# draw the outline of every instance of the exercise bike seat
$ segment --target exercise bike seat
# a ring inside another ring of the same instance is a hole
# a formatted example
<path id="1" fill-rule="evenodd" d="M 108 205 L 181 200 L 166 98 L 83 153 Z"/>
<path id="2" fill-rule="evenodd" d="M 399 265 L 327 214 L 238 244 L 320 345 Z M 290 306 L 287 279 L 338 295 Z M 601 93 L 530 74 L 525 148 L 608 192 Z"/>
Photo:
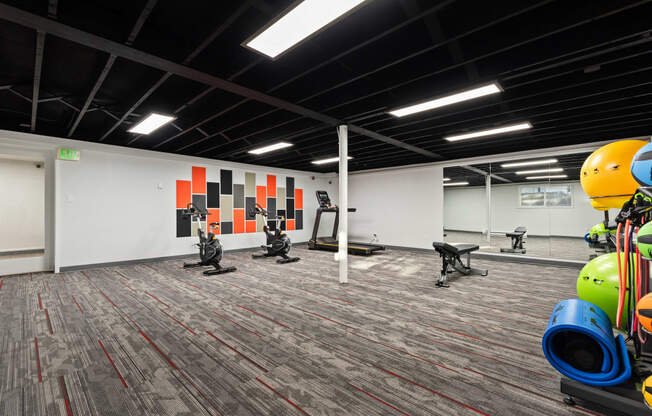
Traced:
<path id="1" fill-rule="evenodd" d="M 441 252 L 445 252 L 456 255 L 461 255 L 469 253 L 474 251 L 479 250 L 479 246 L 472 244 L 450 244 L 443 242 L 433 242 L 433 246 L 436 251 Z"/>
<path id="2" fill-rule="evenodd" d="M 524 227 L 516 227 L 513 232 L 508 233 L 504 234 L 508 237 L 518 237 L 524 235 L 527 231 L 528 230 Z"/>

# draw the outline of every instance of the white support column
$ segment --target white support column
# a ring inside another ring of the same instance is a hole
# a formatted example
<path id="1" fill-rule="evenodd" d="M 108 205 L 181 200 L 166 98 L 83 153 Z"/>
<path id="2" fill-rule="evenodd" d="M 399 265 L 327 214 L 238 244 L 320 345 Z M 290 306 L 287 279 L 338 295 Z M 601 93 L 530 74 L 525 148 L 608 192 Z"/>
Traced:
<path id="1" fill-rule="evenodd" d="M 491 243 L 491 228 L 492 218 L 491 205 L 492 207 L 491 200 L 491 175 L 486 175 L 485 179 L 486 191 L 486 200 L 487 204 L 486 211 L 487 237 L 486 235 L 488 245 L 492 244 Z"/>
<path id="2" fill-rule="evenodd" d="M 335 259 L 339 262 L 339 283 L 348 283 L 348 129 L 346 125 L 339 125 L 337 129 L 339 140 L 339 223 L 338 243 L 339 241 L 338 251 L 335 255 Z"/>

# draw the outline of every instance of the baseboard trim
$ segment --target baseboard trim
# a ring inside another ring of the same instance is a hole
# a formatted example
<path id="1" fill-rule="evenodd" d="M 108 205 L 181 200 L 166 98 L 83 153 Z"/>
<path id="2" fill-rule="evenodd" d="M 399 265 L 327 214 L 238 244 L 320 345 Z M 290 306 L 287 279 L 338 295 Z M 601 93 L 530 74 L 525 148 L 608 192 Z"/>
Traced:
<path id="1" fill-rule="evenodd" d="M 42 248 L 37 248 L 35 249 L 26 249 L 14 250 L 0 251 L 0 257 L 5 256 L 14 255 L 35 254 L 44 254 L 45 250 Z"/>
<path id="2" fill-rule="evenodd" d="M 580 269 L 586 265 L 587 261 L 569 260 L 540 257 L 527 256 L 511 254 L 482 252 L 477 251 L 472 253 L 471 254 L 472 258 L 477 259 L 508 262 L 512 263 L 533 264 Z"/>

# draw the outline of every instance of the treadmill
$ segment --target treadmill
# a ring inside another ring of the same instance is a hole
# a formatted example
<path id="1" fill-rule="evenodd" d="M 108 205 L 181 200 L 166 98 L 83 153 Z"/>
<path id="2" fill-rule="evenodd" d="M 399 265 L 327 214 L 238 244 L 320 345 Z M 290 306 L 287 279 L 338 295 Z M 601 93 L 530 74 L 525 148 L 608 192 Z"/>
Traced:
<path id="1" fill-rule="evenodd" d="M 318 249 L 330 251 L 338 251 L 339 246 L 337 236 L 339 221 L 339 211 L 338 207 L 332 205 L 327 192 L 317 190 L 316 194 L 319 204 L 317 211 L 311 240 L 308 243 L 309 249 Z M 360 243 L 348 241 L 348 251 L 350 254 L 363 255 L 370 255 L 375 251 L 385 250 L 385 246 L 374 244 Z M 335 212 L 335 218 L 332 236 L 324 237 L 317 237 L 321 218 L 322 212 Z M 347 212 L 355 212 L 356 208 L 349 208 Z"/>

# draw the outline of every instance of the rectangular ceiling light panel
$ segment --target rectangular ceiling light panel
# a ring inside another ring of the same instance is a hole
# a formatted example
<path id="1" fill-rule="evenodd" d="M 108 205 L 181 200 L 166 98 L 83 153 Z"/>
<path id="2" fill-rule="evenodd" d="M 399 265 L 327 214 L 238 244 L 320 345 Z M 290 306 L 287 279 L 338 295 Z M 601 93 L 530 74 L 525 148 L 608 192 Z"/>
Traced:
<path id="1" fill-rule="evenodd" d="M 557 175 L 537 176 L 532 176 L 526 177 L 527 180 L 531 180 L 550 179 L 558 179 L 567 178 L 568 176 L 564 174 L 565 175 Z"/>
<path id="2" fill-rule="evenodd" d="M 460 186 L 469 185 L 469 182 L 463 181 L 465 182 L 450 182 L 444 183 L 444 186 Z"/>
<path id="3" fill-rule="evenodd" d="M 312 161 L 311 163 L 317 165 L 325 164 L 334 163 L 339 161 L 339 157 L 332 157 L 334 158 L 330 158 Z M 353 158 L 349 156 L 347 159 L 350 160 Z"/>
<path id="4" fill-rule="evenodd" d="M 456 141 L 495 135 L 508 133 L 516 131 L 524 130 L 532 128 L 532 126 L 529 122 L 520 123 L 491 129 L 484 130 L 468 133 L 457 135 L 444 137 L 448 141 Z"/>
<path id="5" fill-rule="evenodd" d="M 274 151 L 288 147 L 293 146 L 293 144 L 285 142 L 281 142 L 267 146 L 255 149 L 248 151 L 248 153 L 258 155 Z"/>
<path id="6" fill-rule="evenodd" d="M 503 91 L 497 83 L 493 83 L 491 84 L 457 93 L 417 104 L 389 111 L 389 114 L 398 117 L 402 117 L 413 114 L 438 108 L 496 93 Z"/>
<path id="7" fill-rule="evenodd" d="M 518 175 L 525 175 L 529 174 L 546 173 L 561 172 L 565 169 L 561 168 L 552 168 L 548 169 L 538 169 L 532 170 L 518 171 L 514 172 Z"/>
<path id="8" fill-rule="evenodd" d="M 166 124 L 176 119 L 173 117 L 155 113 L 151 113 L 151 114 L 127 131 L 131 133 L 142 134 L 147 135 Z"/>
<path id="9" fill-rule="evenodd" d="M 304 0 L 298 4 L 260 33 L 254 36 L 250 41 L 246 42 L 246 46 L 272 58 L 276 57 L 339 18 L 367 0 Z"/>
<path id="10" fill-rule="evenodd" d="M 559 160 L 553 158 L 553 159 L 538 160 L 534 161 L 518 162 L 501 164 L 501 167 L 504 168 L 518 167 L 527 166 L 541 165 L 557 163 L 558 161 Z"/>

